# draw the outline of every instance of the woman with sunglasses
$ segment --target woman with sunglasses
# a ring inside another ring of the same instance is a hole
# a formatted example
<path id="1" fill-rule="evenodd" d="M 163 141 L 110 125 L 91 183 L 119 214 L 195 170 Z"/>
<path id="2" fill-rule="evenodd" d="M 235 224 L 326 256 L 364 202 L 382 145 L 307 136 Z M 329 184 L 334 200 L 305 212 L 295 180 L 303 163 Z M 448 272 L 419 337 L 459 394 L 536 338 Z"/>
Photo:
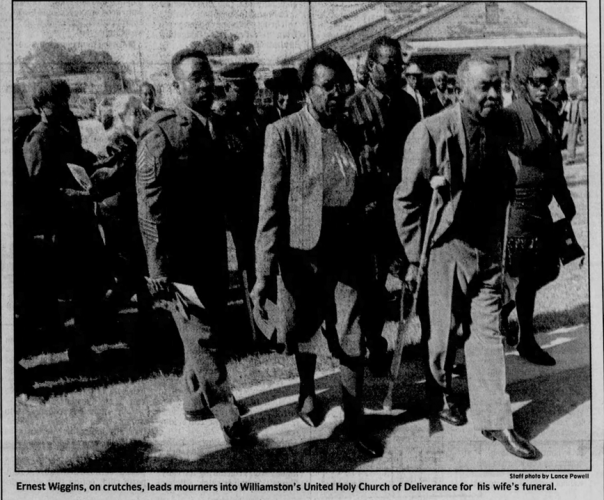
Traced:
<path id="1" fill-rule="evenodd" d="M 534 364 L 551 366 L 555 364 L 554 358 L 542 349 L 535 339 L 533 318 L 537 291 L 558 277 L 560 262 L 552 239 L 553 222 L 549 206 L 554 197 L 568 220 L 574 217 L 576 209 L 564 177 L 560 143 L 561 122 L 555 107 L 547 98 L 560 65 L 553 52 L 548 47 L 534 46 L 524 51 L 517 60 L 514 77 L 519 96 L 506 110 L 514 126 L 514 137 L 510 145 L 510 152 L 517 174 L 516 195 L 510 211 L 507 251 L 507 273 L 516 284 L 515 303 L 517 311 L 519 330 L 518 351 L 521 357 Z M 508 314 L 513 307 L 512 302 L 510 307 L 504 307 Z"/>

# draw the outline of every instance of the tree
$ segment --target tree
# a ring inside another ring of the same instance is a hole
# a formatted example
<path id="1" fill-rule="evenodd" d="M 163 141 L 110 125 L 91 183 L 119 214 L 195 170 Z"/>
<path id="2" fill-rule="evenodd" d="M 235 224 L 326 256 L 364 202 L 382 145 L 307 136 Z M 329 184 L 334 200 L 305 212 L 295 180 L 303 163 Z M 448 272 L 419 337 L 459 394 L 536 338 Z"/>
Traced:
<path id="1" fill-rule="evenodd" d="M 33 48 L 21 61 L 21 66 L 24 74 L 32 77 L 47 76 L 62 76 L 70 74 L 102 72 L 122 73 L 124 69 L 121 63 L 114 60 L 108 52 L 104 51 L 87 50 L 77 53 L 73 49 L 56 42 L 43 42 L 34 44 Z"/>
<path id="2" fill-rule="evenodd" d="M 56 75 L 60 76 L 69 73 L 73 65 L 75 53 L 71 50 L 61 44 L 54 42 L 34 43 L 33 50 L 24 57 L 21 62 L 24 73 L 32 76 L 49 75 Z"/>
<path id="3" fill-rule="evenodd" d="M 209 56 L 213 56 L 234 55 L 238 54 L 245 55 L 250 55 L 255 53 L 255 46 L 251 43 L 246 43 L 241 45 L 237 51 L 236 43 L 239 39 L 238 35 L 232 33 L 222 32 L 215 32 L 203 39 L 203 41 L 196 41 L 191 43 L 191 47 L 201 50 Z"/>

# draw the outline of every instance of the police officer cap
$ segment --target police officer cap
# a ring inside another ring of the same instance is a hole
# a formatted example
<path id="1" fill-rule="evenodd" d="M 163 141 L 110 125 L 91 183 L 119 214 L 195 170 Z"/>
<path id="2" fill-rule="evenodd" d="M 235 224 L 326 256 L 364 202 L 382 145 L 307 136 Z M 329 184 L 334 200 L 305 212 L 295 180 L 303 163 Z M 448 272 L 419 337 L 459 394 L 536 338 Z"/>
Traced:
<path id="1" fill-rule="evenodd" d="M 258 68 L 259 64 L 254 62 L 238 62 L 229 64 L 223 68 L 220 72 L 221 77 L 227 81 L 231 81 L 233 82 L 247 80 L 255 80 L 254 72 Z"/>
<path id="2" fill-rule="evenodd" d="M 405 74 L 410 75 L 420 75 L 423 73 L 422 72 L 417 64 L 413 63 L 409 65 L 405 71 Z"/>
<path id="3" fill-rule="evenodd" d="M 205 52 L 197 48 L 193 47 L 188 47 L 177 52 L 172 58 L 171 65 L 173 75 L 176 69 L 180 64 L 184 60 L 188 58 L 198 58 L 208 62 L 208 58 Z"/>
<path id="4" fill-rule="evenodd" d="M 265 87 L 272 91 L 285 90 L 292 90 L 300 88 L 300 83 L 297 69 L 290 67 L 280 68 L 273 70 L 273 76 L 265 81 Z"/>

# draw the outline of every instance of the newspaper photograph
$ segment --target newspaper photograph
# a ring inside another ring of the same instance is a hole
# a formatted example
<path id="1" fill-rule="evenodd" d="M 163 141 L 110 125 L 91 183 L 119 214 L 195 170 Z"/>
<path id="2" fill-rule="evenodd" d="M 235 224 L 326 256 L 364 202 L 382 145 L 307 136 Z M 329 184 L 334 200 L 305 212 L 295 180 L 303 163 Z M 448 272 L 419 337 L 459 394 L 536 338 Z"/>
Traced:
<path id="1" fill-rule="evenodd" d="M 526 2 L 351 1 L 343 2 L 1 1 L 0 68 L 2 243 L 2 499 L 109 498 L 358 499 L 429 498 L 600 499 L 604 497 L 601 56 L 601 7 L 598 1 Z"/>

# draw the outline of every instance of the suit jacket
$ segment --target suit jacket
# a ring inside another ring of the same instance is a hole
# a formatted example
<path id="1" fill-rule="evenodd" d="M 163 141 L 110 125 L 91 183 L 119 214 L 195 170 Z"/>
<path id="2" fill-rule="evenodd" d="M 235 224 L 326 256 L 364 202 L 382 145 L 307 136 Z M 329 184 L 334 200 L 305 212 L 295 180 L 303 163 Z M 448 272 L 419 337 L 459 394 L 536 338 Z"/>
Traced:
<path id="1" fill-rule="evenodd" d="M 424 98 L 418 90 L 413 89 L 408 85 L 402 90 L 412 98 L 414 102 L 417 109 L 416 110 L 417 114 L 419 117 L 418 121 L 424 117 L 427 116 L 425 112 L 425 105 L 426 103 Z"/>
<path id="2" fill-rule="evenodd" d="M 319 125 L 314 122 L 307 108 L 303 109 L 268 126 L 266 132 L 259 219 L 256 241 L 256 276 L 277 275 L 277 255 L 287 248 L 310 250 L 317 245 L 321 231 L 323 203 L 322 135 Z M 344 140 L 354 157 L 348 141 Z"/>
<path id="3" fill-rule="evenodd" d="M 426 103 L 425 108 L 425 115 L 426 117 L 434 115 L 445 109 L 445 108 L 450 106 L 454 103 L 447 97 L 445 97 L 445 104 L 443 105 L 440 100 L 437 93 L 436 89 L 431 92 L 431 93 Z"/>
<path id="4" fill-rule="evenodd" d="M 83 167 L 90 173 L 96 160 L 95 156 L 82 148 L 79 127 L 71 120 L 66 122 L 67 126 L 43 122 L 39 122 L 28 135 L 23 144 L 23 159 L 27 170 L 28 180 L 24 189 L 30 229 L 36 234 L 51 233 L 67 218 L 67 212 L 72 216 L 79 215 L 71 207 L 71 202 L 61 193 L 61 189 L 81 190 L 81 188 L 73 176 L 67 164 L 72 163 Z"/>
<path id="5" fill-rule="evenodd" d="M 173 281 L 194 285 L 203 303 L 212 292 L 218 297 L 222 297 L 227 283 L 227 261 L 225 207 L 227 195 L 221 163 L 224 159 L 224 146 L 221 141 L 220 122 L 212 117 L 213 131 L 203 124 L 192 111 L 183 105 L 179 105 L 174 109 L 156 113 L 145 123 L 138 146 L 136 180 L 139 223 L 146 252 L 149 277 L 154 278 L 167 278 Z"/>
<path id="6" fill-rule="evenodd" d="M 457 207 L 463 194 L 467 168 L 467 143 L 461 116 L 460 103 L 437 115 L 428 118 L 416 125 L 406 141 L 402 172 L 402 180 L 396 189 L 394 196 L 394 206 L 396 226 L 408 259 L 411 263 L 419 263 L 424 229 L 426 223 L 432 192 L 429 182 L 434 175 L 443 175 L 448 182 L 444 188 L 439 189 L 438 204 L 437 208 L 441 214 L 433 234 L 431 246 L 435 246 L 446 234 L 455 219 Z M 501 171 L 492 173 L 501 177 L 502 186 L 512 198 L 515 174 L 507 152 L 507 139 L 502 135 L 493 135 L 492 152 L 499 160 L 496 164 L 501 166 Z"/>

